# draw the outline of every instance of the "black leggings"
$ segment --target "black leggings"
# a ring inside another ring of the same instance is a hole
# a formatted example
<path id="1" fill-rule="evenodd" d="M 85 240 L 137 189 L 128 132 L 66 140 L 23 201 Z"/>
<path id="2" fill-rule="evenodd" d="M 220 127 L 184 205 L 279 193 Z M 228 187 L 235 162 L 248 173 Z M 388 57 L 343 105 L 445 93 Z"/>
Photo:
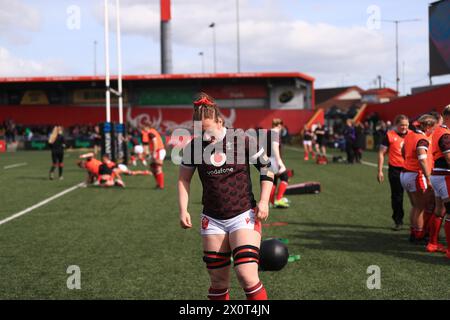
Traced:
<path id="1" fill-rule="evenodd" d="M 52 163 L 55 165 L 59 163 L 60 164 L 62 164 L 64 159 L 64 151 L 53 151 L 52 149 L 51 155 L 52 159 Z"/>
<path id="2" fill-rule="evenodd" d="M 274 180 L 273 184 L 276 186 L 278 183 L 278 179 L 285 182 L 288 182 L 289 178 L 288 173 L 287 175 L 287 171 L 284 171 L 282 174 L 278 174 L 274 176 Z"/>
<path id="3" fill-rule="evenodd" d="M 389 166 L 388 173 L 389 181 L 391 189 L 391 206 L 393 211 L 392 218 L 396 224 L 403 224 L 404 211 L 403 206 L 403 197 L 404 191 L 400 181 L 400 175 L 402 168 L 397 167 Z"/>

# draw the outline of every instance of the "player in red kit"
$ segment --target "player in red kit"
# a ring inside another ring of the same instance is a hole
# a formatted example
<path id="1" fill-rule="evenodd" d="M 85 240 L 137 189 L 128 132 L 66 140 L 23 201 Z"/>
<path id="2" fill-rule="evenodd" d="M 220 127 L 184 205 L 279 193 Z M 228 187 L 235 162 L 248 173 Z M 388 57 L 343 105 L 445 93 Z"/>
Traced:
<path id="1" fill-rule="evenodd" d="M 148 130 L 149 143 L 151 152 L 151 162 L 150 167 L 153 174 L 155 178 L 157 185 L 157 189 L 164 189 L 164 179 L 163 164 L 166 154 L 165 147 L 161 136 L 156 129 L 151 127 Z"/>
<path id="2" fill-rule="evenodd" d="M 411 224 L 411 228 L 410 241 L 414 242 L 423 240 L 425 235 L 423 213 L 427 205 L 427 193 L 430 187 L 431 161 L 432 156 L 430 138 L 435 126 L 436 121 L 432 115 L 423 115 L 418 120 L 418 127 L 411 131 L 404 139 L 404 143 L 402 149 L 402 153 L 405 160 L 402 172 L 400 178 L 402 186 L 407 192 L 412 206 L 410 214 Z"/>
<path id="3" fill-rule="evenodd" d="M 253 147 L 255 139 L 242 133 L 238 135 L 235 130 L 225 128 L 218 122 L 219 110 L 212 98 L 203 93 L 194 103 L 194 121 L 200 122 L 203 132 L 200 137 L 196 137 L 184 148 L 182 164 L 179 169 L 178 190 L 180 217 L 180 224 L 184 229 L 192 228 L 191 216 L 188 212 L 188 205 L 190 185 L 193 174 L 197 169 L 203 188 L 203 212 L 201 216 L 201 231 L 204 254 L 203 260 L 206 264 L 211 281 L 208 298 L 212 300 L 229 300 L 229 291 L 231 256 L 233 256 L 235 272 L 248 300 L 267 300 L 267 293 L 258 276 L 259 250 L 261 239 L 261 221 L 268 217 L 270 191 L 273 183 L 273 174 L 270 170 L 270 164 L 263 148 Z M 261 195 L 260 201 L 256 203 L 252 190 L 250 175 L 250 163 L 260 171 Z"/>
<path id="4" fill-rule="evenodd" d="M 434 190 L 436 205 L 435 214 L 430 221 L 430 231 L 429 242 L 427 246 L 427 251 L 432 252 L 441 251 L 446 253 L 447 258 L 450 258 L 450 171 L 450 105 L 443 109 L 442 116 L 444 121 L 443 125 L 436 128 L 433 134 L 432 148 L 434 163 L 434 168 L 430 179 Z M 446 216 L 444 227 L 447 241 L 447 248 L 437 242 L 441 226 Z"/>

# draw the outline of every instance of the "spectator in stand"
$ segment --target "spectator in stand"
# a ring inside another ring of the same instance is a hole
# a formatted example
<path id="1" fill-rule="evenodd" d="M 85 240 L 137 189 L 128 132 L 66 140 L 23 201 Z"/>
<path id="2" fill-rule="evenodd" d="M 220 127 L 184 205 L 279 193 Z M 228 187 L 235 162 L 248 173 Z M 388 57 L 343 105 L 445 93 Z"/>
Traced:
<path id="1" fill-rule="evenodd" d="M 347 119 L 346 124 L 346 125 L 343 132 L 344 136 L 346 149 L 347 157 L 347 161 L 349 164 L 353 164 L 355 159 L 354 151 L 355 145 L 356 136 L 354 127 L 353 122 L 351 119 Z"/>
<path id="2" fill-rule="evenodd" d="M 386 132 L 393 129 L 392 122 L 388 120 L 386 123 Z"/>
<path id="3" fill-rule="evenodd" d="M 386 134 L 388 130 L 387 131 L 387 126 L 385 122 L 383 121 L 379 121 L 376 127 L 376 131 L 374 137 L 376 150 L 377 148 L 378 150 L 383 138 Z"/>
<path id="4" fill-rule="evenodd" d="M 94 155 L 96 155 L 100 152 L 101 148 L 102 136 L 101 138 L 100 128 L 97 124 L 94 128 L 94 131 L 91 137 L 93 141 L 94 147 Z"/>
<path id="5" fill-rule="evenodd" d="M 290 137 L 291 139 L 287 126 L 284 126 L 284 124 L 281 133 L 280 131 L 281 137 L 281 141 L 282 139 L 283 144 L 289 144 L 290 142 Z"/>
<path id="6" fill-rule="evenodd" d="M 13 120 L 9 119 L 5 121 L 4 125 L 6 133 L 5 138 L 6 136 L 6 142 L 9 143 L 14 143 L 16 140 L 16 125 Z"/>
<path id="7" fill-rule="evenodd" d="M 357 163 L 361 163 L 363 150 L 365 149 L 365 140 L 366 138 L 363 125 L 360 123 L 358 123 L 355 128 L 355 143 L 354 148 L 355 160 Z"/>
<path id="8" fill-rule="evenodd" d="M 27 127 L 25 130 L 24 136 L 25 140 L 30 141 L 31 141 L 33 137 L 33 133 L 31 129 Z"/>

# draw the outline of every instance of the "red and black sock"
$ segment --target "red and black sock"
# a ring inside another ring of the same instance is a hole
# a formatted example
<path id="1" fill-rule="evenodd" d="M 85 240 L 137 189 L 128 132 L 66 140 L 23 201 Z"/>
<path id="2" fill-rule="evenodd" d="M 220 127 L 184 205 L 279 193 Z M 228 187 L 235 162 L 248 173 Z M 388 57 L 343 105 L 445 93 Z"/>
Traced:
<path id="1" fill-rule="evenodd" d="M 424 229 L 420 228 L 416 228 L 415 233 L 415 237 L 417 240 L 421 240 L 425 237 L 425 233 Z"/>
<path id="2" fill-rule="evenodd" d="M 439 233 L 440 231 L 443 220 L 442 217 L 439 217 L 435 215 L 430 219 L 429 228 L 430 232 L 429 243 L 436 245 L 438 244 Z"/>
<path id="3" fill-rule="evenodd" d="M 280 185 L 278 189 L 277 198 L 276 196 L 277 201 L 283 198 L 285 192 L 288 185 L 289 184 L 285 181 L 281 181 Z"/>
<path id="4" fill-rule="evenodd" d="M 222 289 L 215 289 L 211 287 L 208 292 L 208 299 L 211 300 L 230 300 L 228 288 Z"/>
<path id="5" fill-rule="evenodd" d="M 157 184 L 158 187 L 162 189 L 164 188 L 164 174 L 165 173 L 161 172 L 157 174 L 156 173 L 155 177 Z"/>
<path id="6" fill-rule="evenodd" d="M 247 299 L 248 300 L 268 300 L 267 292 L 266 291 L 262 283 L 260 282 L 258 282 L 258 284 L 250 288 L 246 289 L 244 289 Z"/>

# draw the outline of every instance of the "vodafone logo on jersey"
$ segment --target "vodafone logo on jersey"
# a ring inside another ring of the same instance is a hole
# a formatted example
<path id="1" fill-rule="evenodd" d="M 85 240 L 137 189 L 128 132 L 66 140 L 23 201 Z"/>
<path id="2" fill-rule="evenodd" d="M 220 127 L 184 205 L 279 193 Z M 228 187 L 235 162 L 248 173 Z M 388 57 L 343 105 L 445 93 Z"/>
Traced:
<path id="1" fill-rule="evenodd" d="M 222 152 L 217 152 L 219 153 L 213 153 L 210 158 L 211 162 L 214 166 L 219 167 L 225 164 L 227 157 L 226 159 L 226 154 Z"/>

